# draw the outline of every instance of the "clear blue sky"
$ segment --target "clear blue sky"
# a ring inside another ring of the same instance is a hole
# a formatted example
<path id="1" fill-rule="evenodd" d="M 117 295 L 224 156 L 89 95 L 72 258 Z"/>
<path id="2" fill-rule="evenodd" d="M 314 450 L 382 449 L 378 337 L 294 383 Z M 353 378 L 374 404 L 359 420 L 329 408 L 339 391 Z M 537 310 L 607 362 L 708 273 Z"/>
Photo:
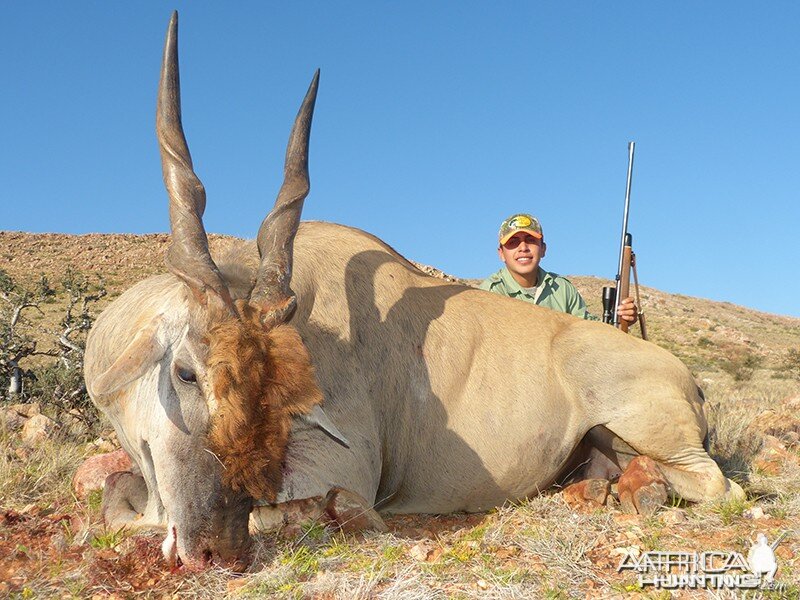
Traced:
<path id="1" fill-rule="evenodd" d="M 501 266 L 495 252 L 498 223 L 512 212 L 528 211 L 540 216 L 549 248 L 543 266 L 558 273 L 615 276 L 629 140 L 637 141 L 631 220 L 642 283 L 665 291 L 732 302 L 770 312 L 800 316 L 800 243 L 800 5 L 796 2 L 201 2 L 6 2 L 0 9 L 0 229 L 40 232 L 158 232 L 169 228 L 154 127 L 154 104 L 164 34 L 172 8 L 179 9 L 184 124 L 197 171 L 208 191 L 207 231 L 253 237 L 280 184 L 283 155 L 290 125 L 315 68 L 322 72 L 311 146 L 312 190 L 303 217 L 349 224 L 379 235 L 404 255 L 463 277 L 483 277 Z"/>

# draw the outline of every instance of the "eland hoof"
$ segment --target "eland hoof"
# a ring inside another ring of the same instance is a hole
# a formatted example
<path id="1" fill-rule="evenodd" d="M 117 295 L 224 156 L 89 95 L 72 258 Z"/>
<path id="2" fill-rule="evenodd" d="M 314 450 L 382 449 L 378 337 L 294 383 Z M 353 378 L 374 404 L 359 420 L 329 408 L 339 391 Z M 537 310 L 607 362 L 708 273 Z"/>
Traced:
<path id="1" fill-rule="evenodd" d="M 342 488 L 332 488 L 326 498 L 326 512 L 331 519 L 343 532 L 354 532 L 368 530 L 375 530 L 381 532 L 387 532 L 388 528 L 384 521 L 366 500 L 358 494 Z"/>
<path id="2" fill-rule="evenodd" d="M 142 476 L 128 471 L 112 473 L 106 478 L 101 509 L 103 521 L 108 529 L 114 530 L 132 526 L 141 516 L 145 511 L 148 499 L 148 492 L 145 480 Z"/>
<path id="3" fill-rule="evenodd" d="M 649 516 L 655 513 L 668 500 L 667 483 L 657 464 L 651 458 L 644 456 L 638 456 L 632 460 L 628 467 L 621 476 L 618 483 L 618 491 L 621 508 L 625 513 Z"/>

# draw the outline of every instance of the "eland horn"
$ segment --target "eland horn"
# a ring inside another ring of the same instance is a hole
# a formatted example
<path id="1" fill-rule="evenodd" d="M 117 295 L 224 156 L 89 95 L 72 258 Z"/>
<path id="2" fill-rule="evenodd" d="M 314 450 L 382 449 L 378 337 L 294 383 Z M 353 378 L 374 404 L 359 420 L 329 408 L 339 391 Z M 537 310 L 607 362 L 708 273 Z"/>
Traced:
<path id="1" fill-rule="evenodd" d="M 169 208 L 172 237 L 166 260 L 167 268 L 186 283 L 204 305 L 210 291 L 229 307 L 233 306 L 229 292 L 216 265 L 209 252 L 207 235 L 202 222 L 206 201 L 205 189 L 194 171 L 181 120 L 180 83 L 178 60 L 178 15 L 175 11 L 170 21 L 165 42 L 157 104 L 156 130 L 161 153 L 163 177 L 169 197 Z"/>
<path id="2" fill-rule="evenodd" d="M 308 152 L 310 132 L 319 79 L 319 69 L 314 76 L 295 120 L 288 143 L 284 169 L 284 180 L 273 208 L 261 224 L 257 238 L 260 260 L 256 283 L 251 293 L 250 304 L 259 309 L 265 326 L 274 325 L 287 321 L 292 315 L 296 307 L 296 297 L 290 286 L 292 270 L 293 241 L 299 225 L 303 203 L 310 189 L 308 169 Z"/>

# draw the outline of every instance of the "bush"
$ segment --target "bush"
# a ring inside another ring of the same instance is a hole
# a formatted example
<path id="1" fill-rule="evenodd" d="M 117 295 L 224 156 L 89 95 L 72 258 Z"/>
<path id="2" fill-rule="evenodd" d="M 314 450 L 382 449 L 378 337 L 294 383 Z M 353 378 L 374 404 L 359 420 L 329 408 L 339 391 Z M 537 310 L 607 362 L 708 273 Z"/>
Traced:
<path id="1" fill-rule="evenodd" d="M 100 415 L 89 397 L 84 384 L 82 365 L 53 362 L 33 369 L 33 381 L 28 385 L 26 397 L 39 401 L 43 409 L 48 410 L 58 423 L 67 424 L 75 419 L 83 425 L 87 433 L 93 434 L 97 432 L 100 424 Z"/>
<path id="2" fill-rule="evenodd" d="M 36 289 L 32 291 L 15 282 L 4 270 L 0 269 L 0 383 L 3 387 L 0 391 L 10 402 L 29 402 L 37 400 L 60 422 L 68 425 L 78 420 L 89 433 L 98 427 L 99 416 L 89 398 L 84 385 L 82 372 L 86 335 L 94 320 L 93 307 L 106 293 L 103 280 L 93 285 L 81 274 L 67 267 L 61 280 L 59 292 L 54 291 L 44 274 L 36 284 Z M 62 302 L 63 316 L 55 327 L 29 321 L 24 311 L 37 311 L 40 315 L 44 314 L 38 305 L 53 302 Z M 38 350 L 40 343 L 48 349 Z"/>
<path id="3" fill-rule="evenodd" d="M 750 381 L 756 369 L 760 367 L 763 362 L 763 357 L 757 355 L 745 350 L 734 353 L 723 360 L 720 364 L 721 369 L 731 375 L 736 382 Z"/>
<path id="4" fill-rule="evenodd" d="M 788 349 L 781 362 L 780 367 L 781 372 L 785 374 L 786 376 L 800 379 L 800 350 L 793 348 Z"/>

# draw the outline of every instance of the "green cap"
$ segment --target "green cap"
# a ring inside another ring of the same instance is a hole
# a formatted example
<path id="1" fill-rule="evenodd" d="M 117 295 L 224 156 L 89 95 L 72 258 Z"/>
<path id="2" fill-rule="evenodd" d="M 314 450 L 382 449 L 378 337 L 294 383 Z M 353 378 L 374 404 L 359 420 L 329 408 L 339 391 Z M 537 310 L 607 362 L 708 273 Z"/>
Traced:
<path id="1" fill-rule="evenodd" d="M 539 239 L 543 238 L 542 228 L 538 219 L 530 214 L 520 213 L 512 216 L 503 221 L 500 227 L 499 234 L 499 241 L 501 245 L 503 244 L 514 235 L 519 232 L 525 232 Z"/>

